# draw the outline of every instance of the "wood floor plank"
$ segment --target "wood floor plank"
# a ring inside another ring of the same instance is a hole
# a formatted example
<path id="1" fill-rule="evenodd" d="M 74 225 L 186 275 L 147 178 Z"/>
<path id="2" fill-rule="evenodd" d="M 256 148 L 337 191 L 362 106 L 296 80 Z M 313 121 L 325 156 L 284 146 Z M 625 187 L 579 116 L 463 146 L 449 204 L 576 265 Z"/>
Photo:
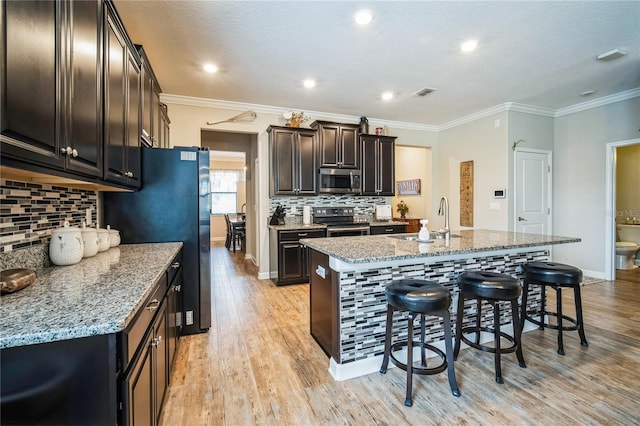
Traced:
<path id="1" fill-rule="evenodd" d="M 244 252 L 230 253 L 222 244 L 212 247 L 212 327 L 208 333 L 182 337 L 160 425 L 457 425 L 632 425 L 640 422 L 640 283 L 633 271 L 619 275 L 616 281 L 591 284 L 582 287 L 585 328 L 590 347 L 582 347 L 576 332 L 565 332 L 565 357 L 557 354 L 556 332 L 552 330 L 533 330 L 524 334 L 523 345 L 527 368 L 520 368 L 513 353 L 503 357 L 503 385 L 496 384 L 492 354 L 467 348 L 463 350 L 455 364 L 457 379 L 462 395 L 458 398 L 452 396 L 446 374 L 414 377 L 413 407 L 403 406 L 406 372 L 393 367 L 384 375 L 377 373 L 337 383 L 328 373 L 328 359 L 309 334 L 309 285 L 277 287 L 269 280 L 258 280 L 256 268 L 244 258 Z M 566 314 L 573 316 L 573 294 L 565 291 L 563 297 Z"/>

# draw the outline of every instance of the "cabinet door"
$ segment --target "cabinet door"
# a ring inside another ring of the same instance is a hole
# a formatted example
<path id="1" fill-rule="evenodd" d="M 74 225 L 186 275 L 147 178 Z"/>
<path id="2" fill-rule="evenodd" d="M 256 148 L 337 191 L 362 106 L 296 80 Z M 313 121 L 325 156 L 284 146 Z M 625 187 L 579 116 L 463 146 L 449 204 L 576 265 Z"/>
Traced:
<path id="1" fill-rule="evenodd" d="M 304 278 L 306 271 L 304 253 L 304 247 L 296 241 L 290 242 L 281 242 L 279 245 L 278 268 L 279 282 L 293 281 L 298 282 Z"/>
<path id="2" fill-rule="evenodd" d="M 298 131 L 296 148 L 297 154 L 296 174 L 298 177 L 298 194 L 312 195 L 317 193 L 316 187 L 318 171 L 316 165 L 316 157 L 315 153 L 316 145 L 316 131 Z"/>
<path id="3" fill-rule="evenodd" d="M 141 112 L 142 112 L 142 137 L 150 144 L 152 144 L 151 135 L 152 137 L 152 107 L 151 107 L 153 100 L 152 90 L 153 86 L 153 80 L 151 72 L 149 70 L 149 64 L 143 61 L 141 73 L 142 87 Z"/>
<path id="4" fill-rule="evenodd" d="M 61 27 L 61 2 L 37 1 L 4 1 L 2 5 L 4 9 L 2 27 L 3 64 L 0 77 L 3 103 L 0 108 L 2 135 L 2 155 L 59 168 L 64 167 L 65 159 L 60 150 L 60 120 L 61 108 L 59 63 L 61 59 L 61 39 L 58 35 Z"/>
<path id="5" fill-rule="evenodd" d="M 69 7 L 69 49 L 67 61 L 68 83 L 67 95 L 68 105 L 65 109 L 68 127 L 66 138 L 68 144 L 72 149 L 72 155 L 67 155 L 67 168 L 89 175 L 101 177 L 103 168 L 102 149 L 102 2 L 97 0 L 92 1 L 70 2 L 66 3 Z"/>
<path id="6" fill-rule="evenodd" d="M 394 139 L 381 138 L 378 140 L 379 146 L 378 151 L 379 155 L 378 164 L 379 186 L 379 195 L 387 196 L 391 196 L 395 195 L 394 152 L 395 142 L 394 144 Z"/>
<path id="7" fill-rule="evenodd" d="M 125 424 L 132 425 L 152 425 L 155 418 L 153 403 L 154 394 L 153 383 L 153 356 L 154 348 L 152 343 L 153 339 L 153 332 L 149 334 L 142 344 L 143 350 L 137 361 L 133 366 L 126 378 L 124 383 L 126 395 L 125 408 L 125 415 L 126 419 Z"/>
<path id="8" fill-rule="evenodd" d="M 158 147 L 160 146 L 160 136 L 162 123 L 161 119 L 160 102 L 160 93 L 158 90 L 158 85 L 154 83 L 153 85 L 152 96 L 151 112 L 152 116 L 152 130 L 151 139 L 153 143 L 153 146 Z"/>
<path id="9" fill-rule="evenodd" d="M 153 343 L 154 349 L 154 394 L 155 392 L 154 406 L 155 424 L 158 424 L 163 401 L 168 385 L 168 380 L 169 374 L 167 326 L 167 303 L 163 303 L 154 323 L 154 339 Z"/>
<path id="10" fill-rule="evenodd" d="M 131 52 L 127 49 L 127 73 L 126 77 L 127 81 L 128 112 L 126 124 L 126 134 L 127 132 L 125 159 L 125 175 L 127 179 L 127 185 L 135 188 L 139 188 L 141 184 L 141 158 L 140 129 L 140 101 L 141 95 L 140 74 L 140 70 L 136 61 Z"/>
<path id="11" fill-rule="evenodd" d="M 339 161 L 338 153 L 339 149 L 340 127 L 339 125 L 323 124 L 319 128 L 319 145 L 320 167 L 339 167 Z"/>
<path id="12" fill-rule="evenodd" d="M 344 126 L 340 126 L 339 151 L 339 167 L 344 168 L 352 168 L 357 169 L 360 165 L 359 159 L 360 155 L 358 131 L 358 127 Z"/>
<path id="13" fill-rule="evenodd" d="M 274 195 L 294 195 L 296 190 L 297 182 L 294 175 L 295 169 L 294 163 L 296 150 L 296 132 L 287 130 L 273 129 L 271 135 L 272 174 Z"/>
<path id="14" fill-rule="evenodd" d="M 125 150 L 127 138 L 126 131 L 126 73 L 127 62 L 129 61 L 126 43 L 109 10 L 106 21 L 105 30 L 105 50 L 104 54 L 105 62 L 105 147 L 105 180 L 122 183 L 126 183 L 125 168 Z"/>
<path id="15" fill-rule="evenodd" d="M 362 180 L 361 178 L 362 188 L 362 195 L 378 195 L 378 182 L 376 170 L 377 160 L 377 151 L 378 149 L 376 137 L 366 136 L 361 136 Z"/>

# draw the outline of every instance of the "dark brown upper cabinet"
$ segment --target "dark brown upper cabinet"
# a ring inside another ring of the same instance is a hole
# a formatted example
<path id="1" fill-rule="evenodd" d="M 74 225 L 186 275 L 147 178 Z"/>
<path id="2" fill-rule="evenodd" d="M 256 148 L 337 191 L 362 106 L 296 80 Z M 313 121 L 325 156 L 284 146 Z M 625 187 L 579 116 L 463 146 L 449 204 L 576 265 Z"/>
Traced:
<path id="1" fill-rule="evenodd" d="M 142 99 L 141 103 L 142 121 L 142 131 L 141 136 L 144 144 L 153 147 L 160 147 L 160 137 L 162 130 L 162 115 L 160 107 L 160 96 L 161 90 L 146 53 L 142 45 L 136 45 L 139 54 L 142 62 L 141 72 L 142 88 Z"/>
<path id="2" fill-rule="evenodd" d="M 318 169 L 316 165 L 316 138 L 317 132 L 314 130 L 285 127 L 271 126 L 267 130 L 270 135 L 270 154 L 271 158 L 270 187 L 271 195 L 317 195 L 317 179 Z"/>
<path id="3" fill-rule="evenodd" d="M 109 3 L 105 15 L 105 32 L 104 55 L 105 68 L 104 77 L 105 99 L 105 118 L 104 123 L 105 135 L 105 180 L 137 189 L 141 185 L 140 178 L 141 165 L 140 144 L 140 59 L 135 48 L 129 39 L 114 9 Z"/>
<path id="4" fill-rule="evenodd" d="M 2 92 L 1 118 L 2 134 L 2 156 L 41 166 L 92 177 L 102 177 L 102 31 L 103 2 L 99 0 L 89 1 L 14 1 L 2 2 L 3 40 Z"/>
<path id="5" fill-rule="evenodd" d="M 319 167 L 358 169 L 360 168 L 360 144 L 358 136 L 359 127 L 357 125 L 337 123 L 322 121 L 316 121 L 310 125 L 311 127 L 318 130 L 318 153 Z"/>
<path id="6" fill-rule="evenodd" d="M 362 195 L 370 195 L 391 196 L 395 195 L 394 151 L 396 138 L 388 136 L 360 135 L 362 158 Z"/>

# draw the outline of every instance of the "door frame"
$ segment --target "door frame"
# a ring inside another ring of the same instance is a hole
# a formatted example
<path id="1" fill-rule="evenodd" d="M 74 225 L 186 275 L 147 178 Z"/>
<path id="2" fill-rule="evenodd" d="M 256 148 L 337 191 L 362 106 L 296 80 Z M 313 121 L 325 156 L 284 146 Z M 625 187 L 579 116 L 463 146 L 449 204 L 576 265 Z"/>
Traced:
<path id="1" fill-rule="evenodd" d="M 552 184 L 553 168 L 553 159 L 551 150 L 547 150 L 528 148 L 515 148 L 513 158 L 514 163 L 513 182 L 513 199 L 512 204 L 513 208 L 512 223 L 512 228 L 514 232 L 517 228 L 517 218 L 518 182 L 517 183 L 518 169 L 518 153 L 527 153 L 546 154 L 548 164 L 550 168 L 549 173 L 547 173 L 547 201 L 549 210 L 549 214 L 547 216 L 547 231 L 548 235 L 553 235 L 553 188 Z"/>
<path id="2" fill-rule="evenodd" d="M 616 236 L 615 230 L 616 208 L 616 148 L 638 144 L 640 144 L 640 138 L 628 140 L 606 143 L 606 183 L 605 192 L 606 196 L 605 209 L 605 279 L 611 281 L 615 279 L 615 269 L 613 268 L 615 257 L 615 249 L 614 251 Z"/>

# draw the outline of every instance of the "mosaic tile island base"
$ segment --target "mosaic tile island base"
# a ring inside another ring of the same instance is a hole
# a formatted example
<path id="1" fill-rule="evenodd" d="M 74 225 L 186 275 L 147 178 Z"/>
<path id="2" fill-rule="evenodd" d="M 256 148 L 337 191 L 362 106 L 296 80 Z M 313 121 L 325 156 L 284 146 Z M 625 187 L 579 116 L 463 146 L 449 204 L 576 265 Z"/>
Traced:
<path id="1" fill-rule="evenodd" d="M 317 288 L 327 281 L 322 276 L 331 277 L 331 293 L 335 299 L 327 303 L 336 307 L 331 319 L 333 344 L 327 351 L 331 357 L 329 370 L 336 380 L 344 380 L 378 371 L 381 365 L 384 343 L 386 316 L 385 288 L 391 281 L 406 278 L 424 279 L 437 282 L 449 289 L 452 296 L 450 308 L 451 318 L 455 325 L 458 292 L 456 281 L 460 273 L 471 270 L 485 270 L 509 274 L 522 279 L 521 266 L 526 262 L 548 260 L 551 245 L 580 242 L 579 238 L 485 230 L 464 230 L 457 233 L 460 237 L 437 240 L 427 243 L 416 241 L 417 234 L 303 239 L 301 243 L 312 249 L 310 271 L 310 291 L 312 300 Z M 442 318 L 426 316 L 427 342 L 444 350 Z M 407 313 L 394 315 L 393 332 L 396 339 L 407 339 Z M 476 312 L 476 301 L 468 301 L 463 311 L 463 326 L 469 325 Z M 501 307 L 501 329 L 510 334 L 511 311 L 507 304 Z M 540 286 L 533 286 L 528 301 L 528 310 L 538 309 L 540 303 Z M 482 326 L 491 326 L 493 322 L 492 308 L 482 303 Z M 534 328 L 529 322 L 524 331 Z M 312 335 L 314 326 L 312 301 Z M 464 350 L 459 359 L 464 358 Z"/>

